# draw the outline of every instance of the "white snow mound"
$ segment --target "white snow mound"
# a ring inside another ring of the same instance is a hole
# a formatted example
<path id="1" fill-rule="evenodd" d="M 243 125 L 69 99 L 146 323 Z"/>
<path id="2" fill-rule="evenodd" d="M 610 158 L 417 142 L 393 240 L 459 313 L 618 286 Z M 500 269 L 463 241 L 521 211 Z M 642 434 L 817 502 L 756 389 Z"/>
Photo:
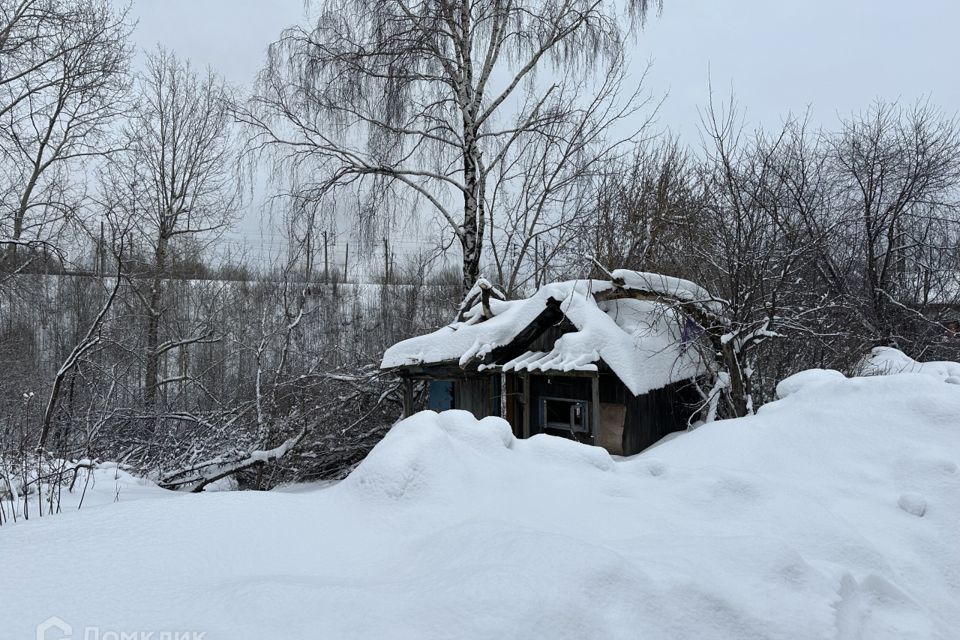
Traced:
<path id="1" fill-rule="evenodd" d="M 955 384 L 960 381 L 960 363 L 943 361 L 937 362 L 919 362 L 911 358 L 898 349 L 887 347 L 877 347 L 872 349 L 870 354 L 861 361 L 857 368 L 858 375 L 866 376 L 877 375 L 889 375 L 903 373 L 918 373 L 932 377 Z"/>
<path id="2" fill-rule="evenodd" d="M 812 369 L 793 374 L 776 385 L 776 395 L 780 400 L 803 389 L 809 389 L 833 383 L 846 378 L 842 373 L 834 370 Z"/>
<path id="3" fill-rule="evenodd" d="M 116 504 L 0 529 L 0 556 L 8 559 L 0 585 L 1 637 L 34 637 L 34 625 L 55 614 L 78 629 L 94 625 L 103 632 L 206 632 L 206 638 L 302 638 L 789 639 L 952 639 L 960 628 L 960 422 L 960 388 L 917 373 L 848 379 L 818 372 L 752 417 L 708 424 L 629 459 L 614 459 L 601 450 L 546 436 L 516 441 L 503 420 L 476 420 L 465 412 L 422 413 L 398 424 L 346 481 L 327 489 L 306 493 L 221 493 Z"/>

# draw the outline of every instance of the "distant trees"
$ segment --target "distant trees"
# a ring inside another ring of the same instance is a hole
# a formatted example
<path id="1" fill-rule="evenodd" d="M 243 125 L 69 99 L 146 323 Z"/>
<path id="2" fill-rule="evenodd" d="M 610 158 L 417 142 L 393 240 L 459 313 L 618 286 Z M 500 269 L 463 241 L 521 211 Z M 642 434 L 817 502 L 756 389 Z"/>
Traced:
<path id="1" fill-rule="evenodd" d="M 563 105 L 556 118 L 539 126 L 536 133 L 519 138 L 505 153 L 489 175 L 486 189 L 487 237 L 488 254 L 484 264 L 509 296 L 550 279 L 553 264 L 569 261 L 572 246 L 579 244 L 582 228 L 591 216 L 594 199 L 605 172 L 624 163 L 641 134 L 648 135 L 647 126 L 654 109 L 644 112 L 650 101 L 641 95 L 643 80 L 635 80 L 632 90 L 624 90 L 629 84 L 623 59 L 617 59 L 598 71 L 598 76 L 573 90 L 568 86 L 558 87 L 557 105 Z M 577 261 L 583 266 L 585 254 L 580 254 Z"/>
<path id="2" fill-rule="evenodd" d="M 829 288 L 848 299 L 856 312 L 855 319 L 864 334 L 893 344 L 914 343 L 915 337 L 904 333 L 920 324 L 928 325 L 936 318 L 917 312 L 932 302 L 957 302 L 958 244 L 960 240 L 960 130 L 955 120 L 924 103 L 907 109 L 895 104 L 877 104 L 868 112 L 844 122 L 838 137 L 830 142 L 831 171 L 836 190 L 829 216 L 839 216 L 844 223 L 832 226 L 833 232 L 828 241 L 832 256 L 824 259 L 824 275 Z M 921 341 L 930 337 L 925 330 Z"/>
<path id="3" fill-rule="evenodd" d="M 667 136 L 643 141 L 632 148 L 629 154 L 606 162 L 601 166 L 590 200 L 585 208 L 588 214 L 578 232 L 577 245 L 572 249 L 581 257 L 590 255 L 602 264 L 637 270 L 669 273 L 678 271 L 685 261 L 684 254 L 692 248 L 686 243 L 693 239 L 693 228 L 701 223 L 702 192 L 699 188 L 697 158 L 675 138 Z"/>
<path id="4" fill-rule="evenodd" d="M 724 301 L 723 323 L 701 327 L 714 339 L 707 344 L 708 358 L 717 360 L 720 374 L 704 399 L 722 415 L 744 415 L 771 397 L 777 381 L 802 368 L 827 367 L 849 370 L 873 345 L 896 345 L 914 354 L 926 353 L 954 359 L 960 356 L 960 343 L 955 324 L 960 317 L 960 136 L 955 120 L 922 103 L 911 108 L 881 103 L 842 122 L 839 131 L 811 128 L 806 120 L 791 118 L 778 131 L 746 133 L 734 103 L 720 110 L 711 103 L 702 121 L 703 148 L 695 154 L 670 145 L 639 148 L 631 163 L 621 163 L 598 184 L 595 203 L 580 236 L 601 264 L 658 271 L 696 281 Z"/>
<path id="5" fill-rule="evenodd" d="M 537 198 L 525 207 L 520 189 L 531 189 L 530 170 L 547 181 L 568 180 L 567 164 L 575 162 L 588 145 L 595 143 L 615 112 L 621 116 L 632 112 L 631 106 L 611 107 L 616 96 L 607 80 L 622 76 L 624 37 L 644 19 L 653 1 L 637 0 L 621 3 L 591 0 L 501 1 L 479 3 L 466 0 L 329 0 L 322 3 L 313 29 L 291 28 L 273 45 L 250 108 L 240 117 L 252 127 L 255 146 L 275 151 L 284 170 L 293 173 L 299 195 L 315 203 L 330 203 L 334 193 L 349 188 L 362 195 L 364 203 L 357 212 L 359 225 L 373 225 L 405 196 L 406 207 L 425 202 L 439 215 L 462 250 L 462 290 L 470 289 L 481 271 L 485 228 L 495 210 L 494 197 L 507 195 L 491 185 L 494 175 L 504 184 L 516 163 L 527 163 L 514 191 L 514 217 L 540 209 L 549 198 Z M 532 163 L 534 152 L 547 162 Z M 547 192 L 560 193 L 555 184 Z"/>

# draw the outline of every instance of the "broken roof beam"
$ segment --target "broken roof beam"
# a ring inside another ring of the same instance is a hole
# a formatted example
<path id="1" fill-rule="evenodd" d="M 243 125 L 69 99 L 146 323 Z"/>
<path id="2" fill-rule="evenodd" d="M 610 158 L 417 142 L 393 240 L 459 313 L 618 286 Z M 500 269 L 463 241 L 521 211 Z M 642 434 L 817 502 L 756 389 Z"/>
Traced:
<path id="1" fill-rule="evenodd" d="M 485 278 L 480 278 L 477 283 L 477 285 L 480 289 L 483 319 L 487 320 L 493 317 L 493 312 L 490 306 L 490 300 L 493 289 L 493 286 Z"/>
<path id="2" fill-rule="evenodd" d="M 457 321 L 462 322 L 466 320 L 467 313 L 476 306 L 479 300 L 482 306 L 482 316 L 481 321 L 492 318 L 494 314 L 490 305 L 490 299 L 494 298 L 502 301 L 506 301 L 506 296 L 483 276 L 480 276 L 476 282 L 467 293 L 460 305 Z"/>

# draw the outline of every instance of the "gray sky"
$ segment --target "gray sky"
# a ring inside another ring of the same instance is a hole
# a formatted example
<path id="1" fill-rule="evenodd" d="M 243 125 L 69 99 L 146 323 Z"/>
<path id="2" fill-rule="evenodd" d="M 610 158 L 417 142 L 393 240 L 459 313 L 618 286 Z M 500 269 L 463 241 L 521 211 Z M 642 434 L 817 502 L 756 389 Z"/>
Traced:
<path id="1" fill-rule="evenodd" d="M 633 63 L 639 69 L 652 60 L 647 86 L 654 96 L 667 96 L 657 122 L 678 132 L 689 143 L 697 143 L 698 108 L 706 105 L 710 79 L 717 99 L 726 100 L 732 87 L 750 125 L 776 126 L 788 112 L 802 112 L 809 107 L 815 124 L 835 125 L 837 118 L 868 107 L 876 98 L 908 102 L 926 98 L 952 115 L 960 109 L 960 87 L 956 68 L 960 61 L 960 39 L 955 33 L 960 20 L 960 1 L 944 0 L 666 0 L 662 16 L 651 19 L 634 46 Z M 140 22 L 134 38 L 142 49 L 161 43 L 200 66 L 211 65 L 236 85 L 249 86 L 262 63 L 267 45 L 277 38 L 282 28 L 304 19 L 304 0 L 134 0 L 133 15 Z M 234 243 L 244 238 L 253 244 L 260 243 L 255 220 L 247 219 L 232 236 Z"/>
<path id="2" fill-rule="evenodd" d="M 951 114 L 960 109 L 960 85 L 957 81 L 956 66 L 960 61 L 960 43 L 955 30 L 960 20 L 960 4 L 954 0 L 793 0 L 666 0 L 662 18 L 652 21 L 640 38 L 637 52 L 654 60 L 649 84 L 654 92 L 670 91 L 661 120 L 685 134 L 692 132 L 698 119 L 696 108 L 707 102 L 709 77 L 718 96 L 726 97 L 732 86 L 751 123 L 777 125 L 786 113 L 811 108 L 814 120 L 830 126 L 841 116 L 866 108 L 875 98 L 913 102 L 925 96 Z"/>
<path id="3" fill-rule="evenodd" d="M 267 45 L 278 38 L 283 27 L 302 21 L 304 15 L 304 0 L 133 0 L 132 15 L 139 22 L 134 37 L 138 47 L 149 49 L 161 44 L 192 60 L 196 66 L 212 66 L 235 84 L 249 85 L 262 64 Z"/>
<path id="4" fill-rule="evenodd" d="M 648 60 L 655 62 L 647 85 L 655 95 L 669 94 L 659 121 L 686 136 L 693 133 L 698 119 L 696 108 L 706 102 L 710 77 L 717 95 L 727 96 L 732 85 L 751 122 L 776 124 L 787 111 L 803 111 L 809 104 L 816 120 L 830 124 L 836 116 L 866 107 L 874 98 L 913 100 L 926 96 L 951 113 L 960 109 L 960 82 L 956 81 L 960 54 L 960 39 L 955 32 L 960 21 L 960 2 L 945 0 L 666 0 L 662 17 L 652 19 L 638 38 L 633 61 L 639 68 Z M 235 84 L 248 85 L 262 63 L 265 48 L 285 26 L 304 18 L 304 0 L 134 0 L 133 14 L 140 21 L 135 40 L 146 49 L 160 42 L 200 65 L 212 65 Z"/>

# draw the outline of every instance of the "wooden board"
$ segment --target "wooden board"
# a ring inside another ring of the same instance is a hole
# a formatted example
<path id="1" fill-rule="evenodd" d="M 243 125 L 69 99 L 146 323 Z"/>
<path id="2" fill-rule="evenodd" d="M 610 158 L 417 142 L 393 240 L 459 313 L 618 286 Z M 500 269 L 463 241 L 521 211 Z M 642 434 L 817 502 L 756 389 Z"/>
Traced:
<path id="1" fill-rule="evenodd" d="M 610 453 L 616 455 L 623 455 L 623 437 L 626 412 L 626 408 L 623 404 L 607 403 L 600 403 L 599 420 L 596 430 L 595 444 L 605 449 Z"/>
<path id="2" fill-rule="evenodd" d="M 459 380 L 455 382 L 455 408 L 465 410 L 471 412 L 477 419 L 481 419 L 485 417 L 489 414 L 487 396 L 488 381 L 484 378 L 468 378 L 470 379 Z"/>

